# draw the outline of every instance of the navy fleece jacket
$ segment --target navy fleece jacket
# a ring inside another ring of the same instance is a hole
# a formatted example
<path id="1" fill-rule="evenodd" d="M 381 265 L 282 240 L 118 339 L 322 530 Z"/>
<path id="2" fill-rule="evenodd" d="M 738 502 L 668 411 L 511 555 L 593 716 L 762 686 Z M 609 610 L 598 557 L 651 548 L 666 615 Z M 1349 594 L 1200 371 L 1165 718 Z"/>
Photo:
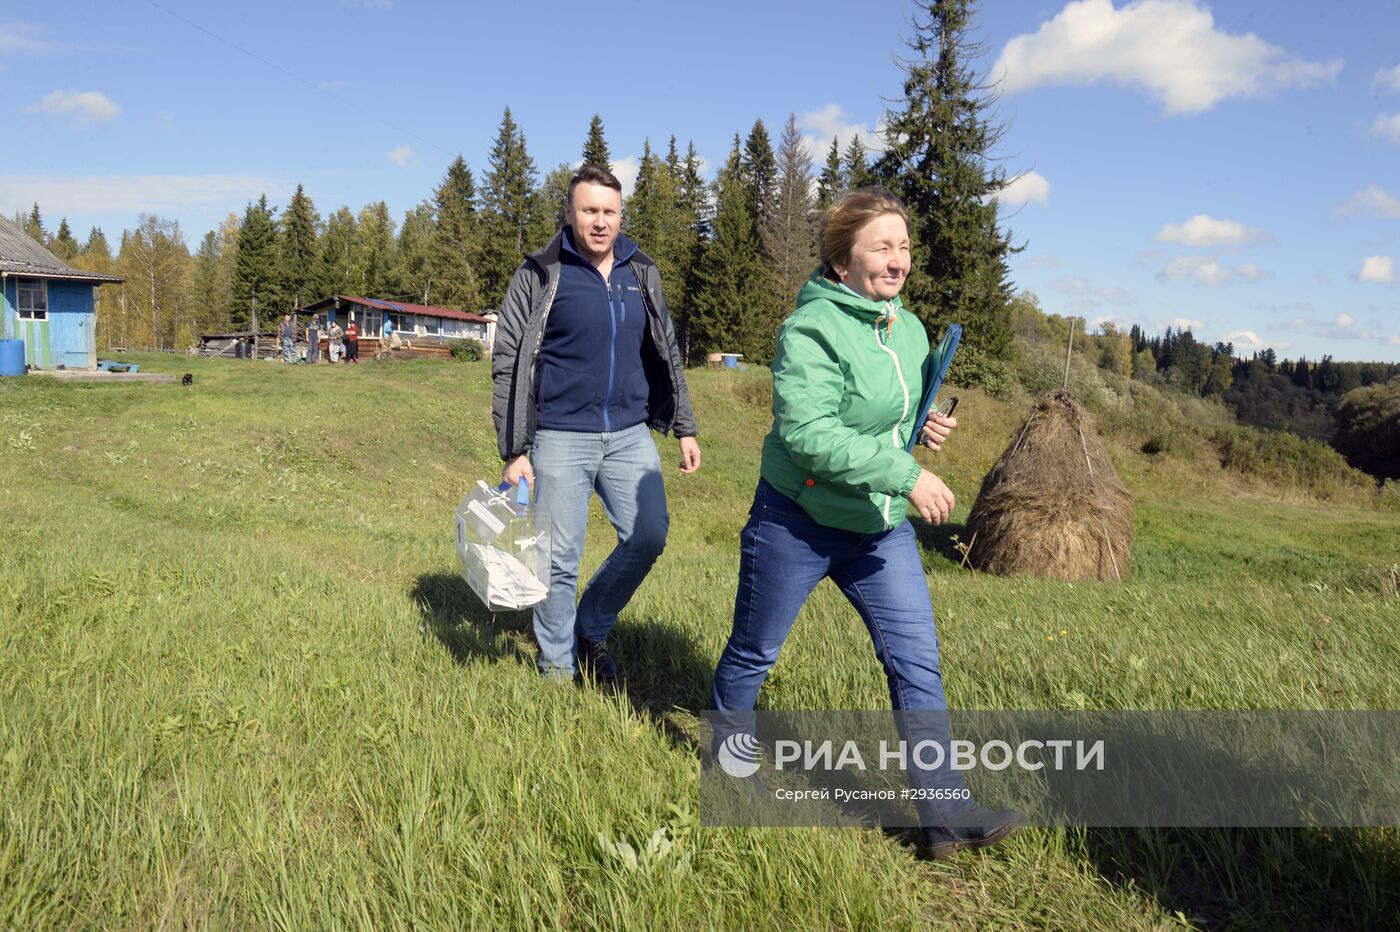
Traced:
<path id="1" fill-rule="evenodd" d="M 614 246 L 614 264 L 608 280 L 576 250 L 571 229 L 565 229 L 562 245 L 560 279 L 548 317 L 538 360 L 538 428 L 590 433 L 618 431 L 643 423 L 647 417 L 648 386 L 642 363 L 642 347 L 647 319 L 638 283 L 628 263 L 638 245 L 620 234 Z"/>

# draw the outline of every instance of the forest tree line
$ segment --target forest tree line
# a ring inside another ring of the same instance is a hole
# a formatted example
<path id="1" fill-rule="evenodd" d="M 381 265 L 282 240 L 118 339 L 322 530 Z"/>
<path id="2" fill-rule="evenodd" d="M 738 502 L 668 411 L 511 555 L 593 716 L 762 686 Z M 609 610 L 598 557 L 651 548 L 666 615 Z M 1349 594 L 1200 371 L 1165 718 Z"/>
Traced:
<path id="1" fill-rule="evenodd" d="M 817 264 L 816 233 L 821 212 L 844 190 L 876 183 L 891 187 L 910 206 L 916 261 L 904 297 L 935 333 L 955 319 L 964 326 L 969 371 L 1002 370 L 1010 356 L 1008 234 L 1000 229 L 996 196 L 1008 180 L 990 154 L 1001 134 L 986 112 L 991 101 L 972 64 L 980 51 L 968 41 L 968 0 L 927 0 L 918 4 L 907 51 L 901 106 L 886 114 L 886 147 L 876 156 L 858 135 L 844 145 L 834 139 L 820 168 L 814 165 L 791 115 L 775 141 L 761 119 L 735 137 L 723 166 L 707 181 L 693 143 L 681 149 L 674 135 L 661 152 L 645 141 L 638 176 L 624 206 L 624 231 L 656 260 L 688 361 L 716 351 L 742 352 L 751 363 L 771 360 L 777 327 L 791 309 L 796 292 Z M 64 220 L 52 235 L 45 227 L 40 205 L 17 219 L 38 240 L 78 267 L 121 275 L 124 285 L 102 287 L 98 327 L 100 347 L 183 349 L 204 333 L 269 326 L 271 318 L 336 292 L 481 311 L 497 307 L 521 256 L 542 246 L 558 227 L 571 168 L 563 163 L 543 173 L 529 153 L 524 133 L 506 107 L 480 174 L 457 156 L 430 195 L 397 219 L 383 201 L 322 214 L 301 185 L 284 206 L 261 197 L 192 244 L 176 221 L 145 213 L 113 243 L 97 228 L 80 243 Z M 582 162 L 611 164 L 601 116 L 594 116 L 582 146 Z"/>

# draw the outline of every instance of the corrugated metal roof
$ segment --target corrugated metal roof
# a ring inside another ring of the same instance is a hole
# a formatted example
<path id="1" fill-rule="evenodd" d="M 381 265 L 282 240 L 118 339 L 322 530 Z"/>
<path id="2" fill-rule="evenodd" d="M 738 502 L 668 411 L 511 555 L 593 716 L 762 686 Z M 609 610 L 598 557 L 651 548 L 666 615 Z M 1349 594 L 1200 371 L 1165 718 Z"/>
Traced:
<path id="1" fill-rule="evenodd" d="M 0 217 L 0 271 L 10 274 L 93 282 L 122 282 L 117 276 L 77 269 L 64 263 L 7 219 Z"/>
<path id="2" fill-rule="evenodd" d="M 332 306 L 337 298 L 343 303 L 353 303 L 382 310 L 388 310 L 398 313 L 482 323 L 489 323 L 487 319 L 481 315 L 450 308 L 400 302 L 393 302 L 377 299 L 341 294 L 319 300 L 302 308 L 302 312 L 316 312 Z"/>

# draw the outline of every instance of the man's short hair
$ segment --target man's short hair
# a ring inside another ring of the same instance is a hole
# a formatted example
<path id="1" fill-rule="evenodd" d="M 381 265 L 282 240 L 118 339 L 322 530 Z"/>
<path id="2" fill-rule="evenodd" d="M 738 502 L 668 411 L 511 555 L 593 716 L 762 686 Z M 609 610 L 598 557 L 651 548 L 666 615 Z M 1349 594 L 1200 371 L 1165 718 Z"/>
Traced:
<path id="1" fill-rule="evenodd" d="M 622 191 L 621 183 L 611 171 L 595 164 L 584 164 L 572 175 L 568 187 L 568 195 L 571 199 L 574 188 L 581 183 L 588 183 L 601 185 L 613 189 L 621 195 Z"/>

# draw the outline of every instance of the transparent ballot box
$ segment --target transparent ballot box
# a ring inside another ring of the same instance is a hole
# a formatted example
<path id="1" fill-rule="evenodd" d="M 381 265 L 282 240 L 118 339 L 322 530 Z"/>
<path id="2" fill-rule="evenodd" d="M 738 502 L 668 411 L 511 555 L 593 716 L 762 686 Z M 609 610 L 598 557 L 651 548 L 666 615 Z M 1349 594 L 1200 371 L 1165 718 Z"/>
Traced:
<path id="1" fill-rule="evenodd" d="M 493 612 L 526 609 L 542 601 L 547 595 L 550 569 L 548 525 L 538 514 L 526 483 L 522 480 L 514 491 L 506 482 L 494 488 L 481 481 L 464 497 L 455 510 L 456 542 L 462 575 L 486 607 Z"/>

